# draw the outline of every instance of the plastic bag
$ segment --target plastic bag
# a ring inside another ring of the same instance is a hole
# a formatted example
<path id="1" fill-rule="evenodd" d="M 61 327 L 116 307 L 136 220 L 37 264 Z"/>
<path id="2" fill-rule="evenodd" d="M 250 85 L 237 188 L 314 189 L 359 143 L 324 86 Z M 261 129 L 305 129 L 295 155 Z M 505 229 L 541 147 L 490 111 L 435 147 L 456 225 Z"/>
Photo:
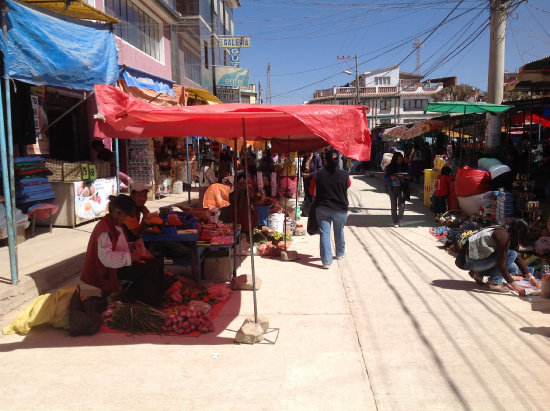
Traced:
<path id="1" fill-rule="evenodd" d="M 219 284 L 214 284 L 208 288 L 208 291 L 209 295 L 219 301 L 225 301 L 229 298 L 231 294 L 231 290 L 229 285 L 224 283 L 217 283 Z"/>
<path id="2" fill-rule="evenodd" d="M 69 329 L 69 305 L 71 298 L 78 286 L 69 286 L 60 289 L 55 292 L 42 295 L 34 299 L 13 321 L 11 325 L 3 328 L 3 334 L 27 334 L 34 328 L 38 326 L 47 325 L 57 328 Z"/>

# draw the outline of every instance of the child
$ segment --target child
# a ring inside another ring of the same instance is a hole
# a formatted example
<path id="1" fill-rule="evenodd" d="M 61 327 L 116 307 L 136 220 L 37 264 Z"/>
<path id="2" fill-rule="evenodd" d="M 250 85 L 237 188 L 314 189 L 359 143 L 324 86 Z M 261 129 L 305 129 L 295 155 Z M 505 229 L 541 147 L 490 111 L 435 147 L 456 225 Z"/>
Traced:
<path id="1" fill-rule="evenodd" d="M 447 197 L 449 193 L 450 189 L 450 183 L 452 180 L 451 173 L 453 172 L 449 166 L 444 166 L 441 171 L 441 175 L 439 175 L 436 181 L 436 187 L 434 195 L 434 211 L 437 215 L 443 213 L 447 211 Z"/>

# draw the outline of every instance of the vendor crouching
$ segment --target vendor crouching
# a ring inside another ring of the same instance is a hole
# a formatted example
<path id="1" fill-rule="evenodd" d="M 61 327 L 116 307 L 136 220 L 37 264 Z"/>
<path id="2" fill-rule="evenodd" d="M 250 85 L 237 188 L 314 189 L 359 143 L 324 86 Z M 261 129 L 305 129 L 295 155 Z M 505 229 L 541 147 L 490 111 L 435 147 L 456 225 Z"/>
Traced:
<path id="1" fill-rule="evenodd" d="M 114 293 L 120 293 L 120 298 L 130 302 L 139 301 L 152 306 L 160 306 L 162 302 L 162 288 L 163 262 L 151 258 L 136 249 L 144 250 L 142 239 L 130 244 L 121 226 L 129 215 L 134 215 L 136 203 L 129 197 L 122 194 L 118 196 L 110 196 L 109 213 L 101 219 L 92 232 L 88 245 L 81 277 L 84 283 L 100 288 L 104 296 Z M 121 283 L 124 283 L 125 287 L 121 289 Z"/>
<path id="2" fill-rule="evenodd" d="M 493 291 L 507 292 L 502 283 L 506 281 L 519 295 L 525 295 L 525 289 L 515 282 L 514 277 L 520 271 L 530 282 L 535 287 L 540 285 L 538 281 L 529 271 L 525 263 L 518 255 L 519 244 L 526 244 L 528 233 L 528 225 L 525 221 L 520 219 L 512 222 L 508 229 L 501 227 L 491 227 L 483 229 L 469 237 L 466 252 L 466 264 L 472 278 L 479 284 L 483 284 L 483 277 L 489 277 L 485 287 Z"/>

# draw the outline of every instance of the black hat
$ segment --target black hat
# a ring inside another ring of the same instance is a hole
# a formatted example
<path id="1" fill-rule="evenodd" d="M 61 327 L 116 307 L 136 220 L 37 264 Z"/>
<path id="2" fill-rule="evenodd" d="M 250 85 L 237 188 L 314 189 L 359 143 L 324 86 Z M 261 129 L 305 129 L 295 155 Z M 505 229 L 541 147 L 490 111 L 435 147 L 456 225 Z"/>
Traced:
<path id="1" fill-rule="evenodd" d="M 136 204 L 132 198 L 123 194 L 118 195 L 120 196 L 109 196 L 110 203 L 110 207 L 118 209 L 128 215 L 133 214 L 135 210 Z"/>

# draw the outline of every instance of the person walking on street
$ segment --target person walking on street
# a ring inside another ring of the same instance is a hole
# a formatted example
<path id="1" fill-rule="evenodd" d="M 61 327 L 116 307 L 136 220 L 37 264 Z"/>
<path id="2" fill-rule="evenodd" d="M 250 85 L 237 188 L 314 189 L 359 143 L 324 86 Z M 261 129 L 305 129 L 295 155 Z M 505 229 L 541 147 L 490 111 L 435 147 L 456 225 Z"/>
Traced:
<path id="1" fill-rule="evenodd" d="M 344 227 L 347 220 L 349 203 L 348 200 L 347 191 L 351 183 L 349 176 L 347 172 L 338 168 L 338 154 L 335 150 L 331 150 L 325 153 L 325 167 L 319 171 L 314 175 L 309 188 L 310 194 L 315 197 L 316 209 L 316 216 L 319 227 L 320 235 L 320 253 L 322 264 L 324 269 L 330 268 L 333 258 L 331 243 L 331 224 L 333 224 L 336 256 L 338 260 L 344 258 L 345 250 Z"/>
<path id="2" fill-rule="evenodd" d="M 419 143 L 415 142 L 414 147 L 409 158 L 410 170 L 414 183 L 420 183 L 420 177 L 424 169 L 424 157 Z"/>
<path id="3" fill-rule="evenodd" d="M 314 174 L 323 168 L 322 161 L 319 155 L 316 151 L 310 151 L 306 156 L 303 162 L 301 171 L 305 190 L 303 211 L 302 215 L 307 216 L 309 208 L 313 201 L 312 197 L 309 191 L 309 189 Z"/>
<path id="4" fill-rule="evenodd" d="M 399 152 L 395 152 L 390 163 L 386 168 L 385 173 L 385 179 L 389 185 L 389 192 L 391 203 L 391 213 L 394 227 L 399 227 L 403 226 L 403 218 L 405 205 L 405 201 L 408 196 L 409 182 L 411 178 L 408 166 L 404 161 L 403 155 Z"/>

